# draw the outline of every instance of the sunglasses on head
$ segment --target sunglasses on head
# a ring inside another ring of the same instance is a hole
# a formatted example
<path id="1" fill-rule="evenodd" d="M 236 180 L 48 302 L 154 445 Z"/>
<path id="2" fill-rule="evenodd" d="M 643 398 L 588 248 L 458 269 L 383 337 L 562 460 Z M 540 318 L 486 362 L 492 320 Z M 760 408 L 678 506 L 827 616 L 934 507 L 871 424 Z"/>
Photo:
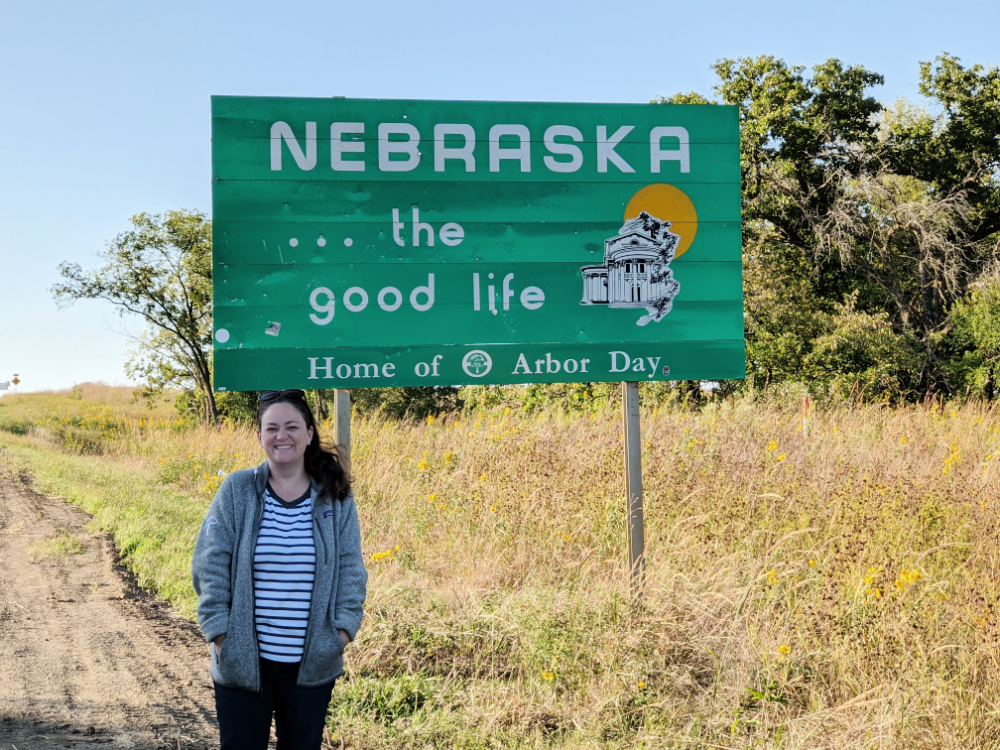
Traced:
<path id="1" fill-rule="evenodd" d="M 281 397 L 286 397 L 296 399 L 304 399 L 305 394 L 304 390 L 298 389 L 287 389 L 283 390 L 274 390 L 261 392 L 258 397 L 258 401 L 262 403 L 272 401 Z"/>

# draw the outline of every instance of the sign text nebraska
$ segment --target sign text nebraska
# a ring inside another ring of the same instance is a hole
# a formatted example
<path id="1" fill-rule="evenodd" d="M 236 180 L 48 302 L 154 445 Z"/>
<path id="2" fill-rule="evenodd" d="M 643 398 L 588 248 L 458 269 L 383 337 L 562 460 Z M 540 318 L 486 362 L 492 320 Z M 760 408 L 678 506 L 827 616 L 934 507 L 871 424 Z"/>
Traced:
<path id="1" fill-rule="evenodd" d="M 333 122 L 329 129 L 331 169 L 336 172 L 366 172 L 374 150 L 379 172 L 408 172 L 416 169 L 425 155 L 421 149 L 422 135 L 416 126 L 409 123 L 380 123 L 377 127 L 377 143 L 365 141 L 366 124 L 362 122 Z M 541 160 L 546 170 L 556 173 L 572 173 L 581 170 L 586 157 L 592 159 L 598 173 L 607 173 L 612 165 L 618 173 L 635 173 L 635 169 L 615 148 L 635 129 L 635 125 L 621 125 L 610 134 L 608 126 L 596 126 L 593 140 L 585 143 L 583 132 L 577 127 L 557 124 L 544 129 L 542 140 L 546 153 Z M 441 123 L 433 127 L 432 155 L 435 172 L 444 172 L 447 161 L 461 162 L 466 173 L 473 173 L 484 165 L 482 147 L 477 161 L 477 132 L 471 124 Z M 525 124 L 495 124 L 486 135 L 489 172 L 499 172 L 503 161 L 517 162 L 522 173 L 530 173 L 533 167 L 531 150 L 532 134 Z M 317 122 L 305 122 L 303 144 L 287 122 L 277 121 L 270 128 L 271 171 L 283 171 L 283 142 L 299 170 L 312 171 L 317 165 Z M 689 135 L 686 128 L 677 126 L 655 126 L 648 131 L 650 174 L 660 174 L 662 162 L 677 162 L 681 173 L 690 173 Z"/>

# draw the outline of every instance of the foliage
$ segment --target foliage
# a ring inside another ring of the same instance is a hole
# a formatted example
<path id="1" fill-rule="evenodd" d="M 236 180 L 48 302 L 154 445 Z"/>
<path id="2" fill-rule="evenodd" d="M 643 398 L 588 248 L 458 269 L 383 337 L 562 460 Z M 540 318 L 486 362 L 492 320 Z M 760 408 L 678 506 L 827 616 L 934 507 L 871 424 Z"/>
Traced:
<path id="1" fill-rule="evenodd" d="M 471 412 L 478 411 L 482 412 L 508 408 L 521 408 L 521 394 L 523 390 L 522 386 L 500 385 L 471 385 L 462 387 L 459 392 L 459 397 L 462 401 L 465 409 Z"/>
<path id="2" fill-rule="evenodd" d="M 467 414 L 495 411 L 510 413 L 513 409 L 529 413 L 561 412 L 568 413 L 592 413 L 603 410 L 610 406 L 620 407 L 622 384 L 617 382 L 582 382 L 576 383 L 534 384 L 490 386 L 466 386 L 459 391 Z M 682 405 L 687 407 L 701 405 L 716 394 L 725 396 L 733 391 L 724 384 L 703 384 L 699 381 L 657 381 L 639 383 L 640 403 L 646 406 Z"/>
<path id="3" fill-rule="evenodd" d="M 825 333 L 832 305 L 816 294 L 809 261 L 800 248 L 782 241 L 773 234 L 749 238 L 745 243 L 743 258 L 746 355 L 747 364 L 746 383 L 753 390 L 767 389 L 771 384 L 804 379 L 804 361 L 817 337 Z"/>
<path id="4" fill-rule="evenodd" d="M 972 243 L 987 240 L 1000 230 L 1000 138 L 1000 68 L 977 65 L 965 68 L 954 55 L 942 54 L 933 61 L 921 63 L 920 93 L 938 104 L 939 114 L 896 119 L 888 124 L 887 144 L 891 147 L 888 151 L 894 171 L 928 181 L 937 193 L 943 195 L 962 191 L 970 207 L 966 225 L 957 227 Z M 984 263 L 978 271 L 985 271 L 988 265 Z"/>
<path id="5" fill-rule="evenodd" d="M 886 313 L 869 313 L 856 310 L 856 293 L 843 304 L 837 305 L 835 314 L 824 316 L 827 330 L 812 341 L 810 351 L 802 360 L 803 371 L 810 380 L 816 383 L 816 392 L 845 399 L 872 397 L 897 401 L 914 390 L 919 383 L 920 355 L 918 344 L 905 334 L 896 334 Z"/>
<path id="6" fill-rule="evenodd" d="M 235 423 L 255 424 L 258 407 L 257 392 L 224 391 L 216 393 L 215 398 L 220 417 Z"/>
<path id="7" fill-rule="evenodd" d="M 201 419 L 215 422 L 218 414 L 211 384 L 211 297 L 212 291 L 211 224 L 201 212 L 171 211 L 160 215 L 141 213 L 131 217 L 132 228 L 118 235 L 98 256 L 102 263 L 97 269 L 86 271 L 79 264 L 64 262 L 58 267 L 62 280 L 51 289 L 59 304 L 68 305 L 80 299 L 103 299 L 113 304 L 121 315 L 138 314 L 149 327 L 135 343 L 127 369 L 128 375 L 146 383 L 149 394 L 159 393 L 166 387 L 194 388 L 194 405 Z"/>
<path id="8" fill-rule="evenodd" d="M 845 389 L 875 400 L 910 398 L 961 389 L 975 357 L 967 338 L 953 335 L 952 312 L 974 282 L 1000 255 L 1000 142 L 995 137 L 1000 125 L 1000 72 L 978 66 L 963 68 L 955 57 L 945 55 L 921 66 L 921 92 L 942 105 L 937 116 L 905 102 L 885 108 L 868 91 L 883 82 L 882 75 L 830 59 L 810 72 L 770 56 L 719 61 L 715 66 L 720 101 L 740 109 L 747 351 L 747 386 L 754 389 L 794 380 L 810 382 L 817 393 L 843 394 Z M 657 101 L 700 105 L 708 101 L 693 92 Z M 862 336 L 851 345 L 856 354 L 844 357 L 843 336 Z M 867 364 L 888 353 L 891 360 L 873 368 Z M 898 370 L 912 365 L 916 380 Z M 840 306 L 850 303 L 849 326 Z"/>
<path id="9" fill-rule="evenodd" d="M 458 388 L 450 387 L 412 386 L 408 387 L 369 389 L 356 389 L 351 391 L 351 399 L 356 410 L 362 414 L 380 414 L 395 419 L 411 418 L 423 419 L 430 415 L 437 415 L 461 408 L 462 402 Z"/>
<path id="10" fill-rule="evenodd" d="M 953 377 L 970 393 L 980 397 L 995 398 L 1000 388 L 1000 268 L 984 275 L 971 289 L 967 297 L 957 303 L 952 314 L 956 341 L 963 349 L 961 357 L 952 364 Z"/>

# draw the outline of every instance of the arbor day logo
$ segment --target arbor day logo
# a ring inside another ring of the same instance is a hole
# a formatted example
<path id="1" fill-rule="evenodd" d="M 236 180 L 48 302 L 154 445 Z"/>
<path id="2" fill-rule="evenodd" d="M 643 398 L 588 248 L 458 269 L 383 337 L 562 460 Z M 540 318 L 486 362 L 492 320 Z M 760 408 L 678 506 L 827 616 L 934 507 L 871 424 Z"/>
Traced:
<path id="1" fill-rule="evenodd" d="M 670 263 L 689 248 L 697 231 L 697 215 L 691 201 L 681 190 L 667 184 L 655 184 L 644 187 L 633 196 L 626 207 L 623 224 L 617 235 L 606 239 L 603 265 L 585 266 L 581 268 L 583 279 L 583 305 L 605 304 L 610 308 L 643 308 L 647 312 L 636 321 L 637 326 L 644 326 L 651 322 L 659 322 L 670 312 L 681 285 L 673 276 Z"/>
<path id="2" fill-rule="evenodd" d="M 474 350 L 467 353 L 462 360 L 462 369 L 471 377 L 482 377 L 489 373 L 492 367 L 492 360 L 489 354 L 481 350 Z"/>

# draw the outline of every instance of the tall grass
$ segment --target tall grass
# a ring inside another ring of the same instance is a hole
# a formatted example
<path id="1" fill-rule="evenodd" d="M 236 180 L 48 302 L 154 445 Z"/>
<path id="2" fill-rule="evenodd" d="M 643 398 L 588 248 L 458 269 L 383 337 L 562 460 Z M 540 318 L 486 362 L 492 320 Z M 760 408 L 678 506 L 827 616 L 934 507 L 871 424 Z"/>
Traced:
<path id="1" fill-rule="evenodd" d="M 805 431 L 797 408 L 738 400 L 713 403 L 701 411 L 648 408 L 642 413 L 647 555 L 643 595 L 632 600 L 627 577 L 621 423 L 618 411 L 526 414 L 511 410 L 458 414 L 424 423 L 355 419 L 353 464 L 370 578 L 366 621 L 349 657 L 349 679 L 335 690 L 332 731 L 350 747 L 1000 748 L 1000 630 L 996 611 L 1000 585 L 1000 412 L 984 406 L 832 409 L 814 413 Z M 100 455 L 72 456 L 47 427 L 43 413 L 106 408 L 99 401 L 54 395 L 0 399 L 0 448 L 4 461 L 29 466 L 41 486 L 79 501 L 124 539 L 140 524 L 169 563 L 153 566 L 143 580 L 189 612 L 193 599 L 185 578 L 190 545 L 220 472 L 255 464 L 261 459 L 253 431 L 231 427 L 191 429 L 122 412 L 123 427 L 104 434 Z M 105 474 L 125 489 L 150 484 L 141 512 L 97 478 Z M 35 425 L 24 434 L 3 427 L 23 420 L 29 406 Z M 170 501 L 152 504 L 158 492 Z"/>

